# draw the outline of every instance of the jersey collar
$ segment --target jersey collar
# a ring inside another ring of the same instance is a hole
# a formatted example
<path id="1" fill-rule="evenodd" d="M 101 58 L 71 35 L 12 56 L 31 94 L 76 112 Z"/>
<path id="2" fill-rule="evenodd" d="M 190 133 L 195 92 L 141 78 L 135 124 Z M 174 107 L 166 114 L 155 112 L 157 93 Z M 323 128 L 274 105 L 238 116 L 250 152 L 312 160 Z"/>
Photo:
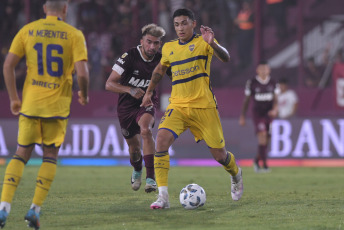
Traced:
<path id="1" fill-rule="evenodd" d="M 56 16 L 48 15 L 43 18 L 51 20 L 57 20 L 62 21 L 62 19 Z"/>
<path id="2" fill-rule="evenodd" d="M 257 81 L 262 84 L 265 85 L 270 81 L 270 76 L 269 76 L 264 80 L 259 77 L 259 75 L 257 75 L 256 78 Z"/>
<path id="3" fill-rule="evenodd" d="M 181 42 L 179 38 L 178 41 L 179 45 L 184 45 L 188 43 L 192 40 L 193 40 L 193 39 L 196 35 L 195 31 L 192 36 L 189 40 L 185 42 Z"/>
<path id="4" fill-rule="evenodd" d="M 141 57 L 145 62 L 149 62 L 153 61 L 154 57 L 153 55 L 153 58 L 150 60 L 145 59 L 141 52 L 141 48 L 140 50 L 141 45 L 139 45 L 138 44 L 137 49 Z"/>

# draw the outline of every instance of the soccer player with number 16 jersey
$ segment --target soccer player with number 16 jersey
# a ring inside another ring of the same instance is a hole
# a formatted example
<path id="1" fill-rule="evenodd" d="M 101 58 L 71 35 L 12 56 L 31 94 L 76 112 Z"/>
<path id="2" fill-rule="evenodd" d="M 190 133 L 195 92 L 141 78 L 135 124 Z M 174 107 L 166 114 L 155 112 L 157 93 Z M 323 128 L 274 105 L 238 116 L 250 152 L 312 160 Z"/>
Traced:
<path id="1" fill-rule="evenodd" d="M 82 32 L 64 22 L 66 16 L 68 4 L 68 0 L 47 0 L 43 7 L 47 17 L 25 25 L 17 34 L 14 39 L 4 64 L 4 76 L 7 89 L 9 94 L 11 111 L 15 115 L 19 115 L 18 147 L 16 152 L 6 168 L 1 196 L 0 211 L 0 227 L 4 228 L 7 217 L 10 212 L 12 199 L 22 176 L 25 165 L 31 157 L 35 144 L 41 145 L 43 149 L 43 161 L 36 180 L 36 188 L 31 206 L 25 217 L 29 227 L 40 229 L 39 215 L 41 207 L 47 195 L 56 174 L 56 163 L 59 149 L 64 140 L 69 116 L 72 97 L 72 72 L 76 69 L 79 87 L 78 100 L 81 105 L 86 105 L 88 101 L 88 91 L 89 77 L 87 63 L 87 51 L 84 37 Z M 19 98 L 16 87 L 15 74 L 15 67 L 23 56 L 26 56 L 27 72 L 23 90 L 22 103 Z"/>

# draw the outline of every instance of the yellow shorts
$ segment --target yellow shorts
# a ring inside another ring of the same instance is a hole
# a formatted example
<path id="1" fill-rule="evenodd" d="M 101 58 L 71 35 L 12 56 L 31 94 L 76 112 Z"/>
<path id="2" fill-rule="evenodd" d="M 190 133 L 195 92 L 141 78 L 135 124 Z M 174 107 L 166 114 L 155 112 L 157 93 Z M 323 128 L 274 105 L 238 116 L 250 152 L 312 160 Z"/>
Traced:
<path id="1" fill-rule="evenodd" d="M 64 140 L 66 132 L 67 127 L 68 119 L 52 119 L 34 118 L 30 118 L 20 115 L 19 118 L 18 145 L 25 147 L 35 144 L 42 144 L 48 146 L 60 147 Z"/>
<path id="2" fill-rule="evenodd" d="M 166 129 L 172 132 L 172 133 L 176 139 L 178 136 L 189 128 L 195 138 L 195 141 L 198 142 L 205 139 L 206 144 L 211 148 L 223 148 L 225 144 L 222 127 L 219 116 L 217 108 L 209 108 L 205 109 L 201 108 L 186 108 L 175 106 L 170 104 L 166 109 L 164 116 L 162 117 L 159 125 L 159 129 Z"/>

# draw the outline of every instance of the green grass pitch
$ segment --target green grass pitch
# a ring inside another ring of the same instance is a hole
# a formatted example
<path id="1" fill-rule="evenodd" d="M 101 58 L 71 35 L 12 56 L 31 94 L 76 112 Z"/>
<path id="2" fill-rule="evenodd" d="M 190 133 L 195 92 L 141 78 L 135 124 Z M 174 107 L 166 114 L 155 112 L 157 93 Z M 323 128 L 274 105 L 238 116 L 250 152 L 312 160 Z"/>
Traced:
<path id="1" fill-rule="evenodd" d="M 232 201 L 230 194 L 230 180 L 229 176 L 222 167 L 171 167 L 169 174 L 169 188 L 171 208 L 164 210 L 150 210 L 149 206 L 156 198 L 156 193 L 145 194 L 143 187 L 137 192 L 131 190 L 130 181 L 132 167 L 74 167 L 58 166 L 57 174 L 49 194 L 42 208 L 41 221 L 41 229 L 45 230 L 52 229 L 92 229 L 96 230 L 109 229 L 146 229 L 252 229 L 256 230 L 275 229 L 344 229 L 344 168 L 272 168 L 272 172 L 268 174 L 255 174 L 252 168 L 243 168 L 244 184 L 244 194 L 241 200 L 237 202 Z M 24 217 L 31 203 L 34 190 L 36 175 L 38 171 L 38 166 L 27 166 L 14 198 L 11 211 L 4 229 L 27 229 Z M 207 200 L 205 206 L 195 210 L 184 210 L 179 202 L 179 193 L 182 188 L 189 183 L 197 183 L 205 189 L 207 196 Z M 5 166 L 0 167 L 0 175 L 3 179 Z"/>

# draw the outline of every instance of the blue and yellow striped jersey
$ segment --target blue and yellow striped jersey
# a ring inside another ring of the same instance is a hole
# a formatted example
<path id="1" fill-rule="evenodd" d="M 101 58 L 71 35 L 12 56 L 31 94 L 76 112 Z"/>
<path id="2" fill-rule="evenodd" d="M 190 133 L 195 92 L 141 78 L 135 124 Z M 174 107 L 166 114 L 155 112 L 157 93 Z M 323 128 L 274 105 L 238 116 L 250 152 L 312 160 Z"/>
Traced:
<path id="1" fill-rule="evenodd" d="M 26 25 L 18 32 L 13 41 L 9 52 L 21 57 L 26 56 L 27 72 L 23 90 L 23 94 L 22 107 L 20 113 L 25 116 L 31 117 L 52 118 L 68 118 L 70 113 L 70 107 L 72 96 L 72 73 L 74 69 L 74 63 L 83 60 L 87 61 L 87 50 L 84 36 L 82 32 L 64 22 L 57 17 L 51 16 L 47 16 L 46 18 L 35 21 Z"/>
<path id="2" fill-rule="evenodd" d="M 212 108 L 217 106 L 216 100 L 210 85 L 210 66 L 213 54 L 213 48 L 207 43 L 203 39 L 201 35 L 194 34 L 192 38 L 187 42 L 182 44 L 179 40 L 175 40 L 165 43 L 162 49 L 162 53 L 161 64 L 165 66 L 171 66 L 172 78 L 172 90 L 170 99 L 170 103 L 181 107 L 204 108 Z"/>

